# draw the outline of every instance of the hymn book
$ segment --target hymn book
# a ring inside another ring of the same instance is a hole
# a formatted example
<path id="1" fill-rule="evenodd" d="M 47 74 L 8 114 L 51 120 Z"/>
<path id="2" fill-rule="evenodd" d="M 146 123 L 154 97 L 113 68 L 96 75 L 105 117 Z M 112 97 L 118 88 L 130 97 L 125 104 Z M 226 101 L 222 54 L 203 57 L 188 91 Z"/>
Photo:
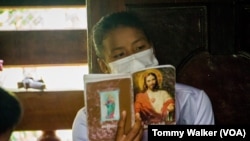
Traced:
<path id="1" fill-rule="evenodd" d="M 146 130 L 148 125 L 162 125 L 175 124 L 175 90 L 176 76 L 175 67 L 171 65 L 162 65 L 139 70 L 130 74 L 88 74 L 84 75 L 84 91 L 85 104 L 87 111 L 87 118 L 88 136 L 90 141 L 114 141 L 117 129 L 117 125 L 123 110 L 126 110 L 127 114 L 127 118 L 125 130 L 127 132 L 134 123 L 135 113 L 139 113 L 144 123 L 144 127 Z"/>

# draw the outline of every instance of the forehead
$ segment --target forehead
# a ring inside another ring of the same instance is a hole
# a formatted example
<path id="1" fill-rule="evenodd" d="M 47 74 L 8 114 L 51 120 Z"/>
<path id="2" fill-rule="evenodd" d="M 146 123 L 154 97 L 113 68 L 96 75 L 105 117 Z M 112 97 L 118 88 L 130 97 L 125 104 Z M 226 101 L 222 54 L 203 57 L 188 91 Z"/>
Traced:
<path id="1" fill-rule="evenodd" d="M 113 50 L 117 48 L 127 48 L 132 46 L 135 42 L 139 40 L 143 40 L 146 41 L 147 39 L 144 33 L 140 30 L 136 28 L 132 27 L 129 27 L 121 26 L 114 29 L 113 29 L 108 33 L 103 41 L 104 51 L 106 51 L 106 54 L 111 52 Z"/>
<path id="2" fill-rule="evenodd" d="M 145 78 L 148 79 L 154 79 L 156 77 L 154 75 L 150 74 Z"/>

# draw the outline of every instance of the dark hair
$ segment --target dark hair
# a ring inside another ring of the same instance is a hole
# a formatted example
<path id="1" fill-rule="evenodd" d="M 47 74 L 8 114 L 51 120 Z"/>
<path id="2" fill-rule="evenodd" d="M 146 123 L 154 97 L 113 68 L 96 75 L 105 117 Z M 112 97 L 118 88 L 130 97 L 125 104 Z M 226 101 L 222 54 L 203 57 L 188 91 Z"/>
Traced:
<path id="1" fill-rule="evenodd" d="M 142 22 L 134 12 L 130 11 L 119 11 L 121 12 L 112 13 L 107 15 L 103 17 L 97 22 L 93 28 L 93 40 L 95 48 L 96 53 L 98 57 L 103 57 L 102 53 L 104 48 L 102 43 L 105 38 L 106 35 L 112 30 L 120 26 L 132 27 L 140 30 L 144 33 L 147 39 L 150 40 L 147 32 L 143 22 Z"/>
<path id="2" fill-rule="evenodd" d="M 17 97 L 16 98 L 15 94 L 0 87 L 0 134 L 4 133 L 5 132 L 9 129 L 15 128 L 16 123 L 17 125 L 21 117 L 22 113 L 22 109 L 21 104 Z"/>
<path id="3" fill-rule="evenodd" d="M 148 88 L 148 87 L 146 83 L 146 78 L 151 75 L 154 76 L 154 77 L 156 81 L 156 82 L 153 88 L 153 91 L 157 90 L 161 87 L 159 87 L 158 79 L 155 73 L 151 72 L 149 72 L 144 78 L 143 91 L 144 93 Z"/>

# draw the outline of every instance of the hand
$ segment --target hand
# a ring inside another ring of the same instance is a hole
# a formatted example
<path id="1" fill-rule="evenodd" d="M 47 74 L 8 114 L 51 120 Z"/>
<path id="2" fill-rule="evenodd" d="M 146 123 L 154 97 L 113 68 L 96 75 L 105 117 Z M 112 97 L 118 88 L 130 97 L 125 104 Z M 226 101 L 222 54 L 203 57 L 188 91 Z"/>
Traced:
<path id="1" fill-rule="evenodd" d="M 174 111 L 174 107 L 175 108 L 173 103 L 169 104 L 169 106 L 167 108 L 169 112 L 170 112 Z"/>
<path id="2" fill-rule="evenodd" d="M 122 113 L 122 117 L 120 119 L 118 123 L 118 127 L 116 135 L 116 137 L 115 141 L 141 141 L 143 133 L 143 124 L 141 119 L 139 113 L 136 113 L 135 119 L 135 123 L 128 133 L 126 135 L 125 131 L 126 115 L 126 111 L 123 111 Z"/>

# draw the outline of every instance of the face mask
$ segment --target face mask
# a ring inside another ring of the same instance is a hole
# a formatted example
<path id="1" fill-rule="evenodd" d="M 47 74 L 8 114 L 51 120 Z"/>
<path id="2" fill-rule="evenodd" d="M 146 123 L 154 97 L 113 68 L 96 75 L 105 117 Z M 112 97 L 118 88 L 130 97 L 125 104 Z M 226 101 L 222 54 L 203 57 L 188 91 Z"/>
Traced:
<path id="1" fill-rule="evenodd" d="M 153 52 L 153 48 L 152 48 L 145 50 L 135 54 L 129 56 L 119 60 L 109 63 L 109 66 L 111 70 L 111 73 L 130 73 L 138 70 L 141 69 L 149 67 L 156 66 L 158 65 L 158 62 Z"/>

